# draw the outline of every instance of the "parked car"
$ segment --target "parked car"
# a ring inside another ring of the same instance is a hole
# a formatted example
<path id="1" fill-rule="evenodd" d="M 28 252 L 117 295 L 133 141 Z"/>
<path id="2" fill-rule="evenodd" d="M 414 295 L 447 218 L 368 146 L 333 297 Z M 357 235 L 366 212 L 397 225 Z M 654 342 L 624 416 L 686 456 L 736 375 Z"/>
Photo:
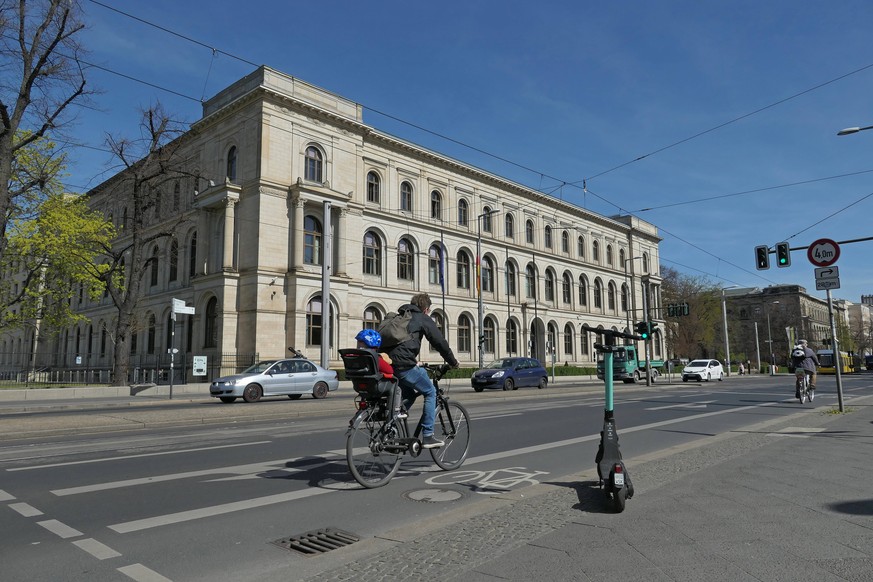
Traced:
<path id="1" fill-rule="evenodd" d="M 480 392 L 487 388 L 501 388 L 505 390 L 514 390 L 523 386 L 535 386 L 542 389 L 547 387 L 548 379 L 548 372 L 537 359 L 522 357 L 500 358 L 492 362 L 486 368 L 476 371 L 471 378 L 472 386 L 476 392 Z"/>
<path id="2" fill-rule="evenodd" d="M 317 399 L 326 397 L 329 391 L 337 390 L 340 385 L 336 371 L 324 369 L 306 358 L 293 358 L 278 360 L 260 361 L 239 374 L 218 378 L 210 384 L 210 395 L 219 399 L 225 403 L 231 403 L 241 397 L 247 402 L 256 402 L 263 397 L 287 395 L 292 400 L 298 399 L 304 394 L 310 394 Z"/>
<path id="3" fill-rule="evenodd" d="M 724 372 L 721 363 L 716 360 L 694 360 L 685 366 L 682 372 L 682 379 L 686 382 L 690 380 L 703 381 L 709 381 L 714 378 L 722 382 Z"/>

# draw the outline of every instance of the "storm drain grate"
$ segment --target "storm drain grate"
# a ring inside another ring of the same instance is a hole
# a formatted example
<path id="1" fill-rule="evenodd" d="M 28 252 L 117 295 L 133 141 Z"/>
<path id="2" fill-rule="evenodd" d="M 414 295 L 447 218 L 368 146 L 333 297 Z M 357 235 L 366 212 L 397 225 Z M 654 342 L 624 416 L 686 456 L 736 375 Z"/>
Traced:
<path id="1" fill-rule="evenodd" d="M 282 539 L 271 542 L 279 547 L 298 552 L 308 556 L 320 554 L 352 544 L 361 539 L 354 534 L 333 528 L 325 528 Z"/>

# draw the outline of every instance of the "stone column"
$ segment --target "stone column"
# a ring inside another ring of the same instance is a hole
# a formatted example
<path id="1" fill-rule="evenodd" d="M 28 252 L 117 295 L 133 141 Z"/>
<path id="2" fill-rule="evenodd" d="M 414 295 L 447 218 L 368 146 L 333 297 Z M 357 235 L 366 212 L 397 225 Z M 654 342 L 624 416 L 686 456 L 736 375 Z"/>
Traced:
<path id="1" fill-rule="evenodd" d="M 234 210 L 236 201 L 228 197 L 225 201 L 224 232 L 224 239 L 223 260 L 222 267 L 224 271 L 232 271 L 234 268 L 234 258 L 233 254 L 234 246 L 234 222 L 235 214 Z"/>
<path id="2" fill-rule="evenodd" d="M 292 269 L 298 270 L 303 268 L 304 258 L 304 221 L 305 201 L 301 198 L 297 198 L 293 203 L 293 254 Z"/>
<path id="3" fill-rule="evenodd" d="M 345 234 L 347 231 L 348 212 L 346 208 L 341 208 L 339 214 L 338 225 L 333 238 L 337 251 L 337 259 L 335 273 L 340 276 L 347 276 L 346 263 L 348 241 L 345 240 Z"/>

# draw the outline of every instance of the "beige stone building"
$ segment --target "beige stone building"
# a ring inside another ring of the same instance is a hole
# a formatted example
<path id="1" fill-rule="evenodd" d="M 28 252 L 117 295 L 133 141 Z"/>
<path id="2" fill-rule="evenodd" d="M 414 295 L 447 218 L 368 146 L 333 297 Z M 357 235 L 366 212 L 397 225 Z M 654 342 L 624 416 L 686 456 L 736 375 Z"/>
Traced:
<path id="1" fill-rule="evenodd" d="M 552 360 L 585 365 L 595 361 L 594 338 L 581 331 L 581 324 L 624 329 L 643 316 L 643 305 L 660 314 L 659 239 L 656 227 L 633 217 L 605 217 L 379 131 L 364 123 L 361 105 L 264 66 L 225 89 L 204 104 L 202 117 L 184 138 L 194 172 L 213 178 L 199 183 L 180 181 L 162 207 L 159 221 L 185 217 L 173 238 L 155 243 L 153 254 L 160 260 L 150 279 L 134 353 L 145 369 L 165 357 L 171 340 L 189 363 L 192 355 L 255 354 L 262 358 L 284 356 L 291 345 L 318 362 L 325 330 L 330 335 L 329 364 L 339 368 L 337 348 L 352 346 L 354 334 L 362 327 L 373 326 L 417 292 L 429 292 L 434 302 L 433 314 L 463 365 L 478 366 L 480 338 L 485 359 L 528 353 L 550 364 Z M 57 366 L 108 367 L 113 352 L 103 328 L 114 316 L 107 299 L 93 303 L 80 296 L 73 301 L 92 322 L 40 342 Z M 124 212 L 98 188 L 91 194 L 94 206 L 122 221 Z M 195 308 L 195 315 L 181 315 L 171 338 L 171 303 L 175 297 Z M 330 326 L 321 325 L 325 264 L 328 268 Z M 651 348 L 653 358 L 664 355 L 659 335 Z M 481 313 L 477 272 L 477 256 L 481 257 Z"/>

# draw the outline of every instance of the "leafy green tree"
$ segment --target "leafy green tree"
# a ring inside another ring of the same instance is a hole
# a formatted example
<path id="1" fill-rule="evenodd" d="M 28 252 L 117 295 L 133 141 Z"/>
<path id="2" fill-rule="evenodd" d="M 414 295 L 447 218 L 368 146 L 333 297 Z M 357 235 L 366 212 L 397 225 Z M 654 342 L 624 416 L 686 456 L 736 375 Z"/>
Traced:
<path id="1" fill-rule="evenodd" d="M 24 172 L 18 164 L 26 161 L 31 152 L 40 149 L 39 140 L 59 132 L 71 119 L 69 112 L 72 103 L 86 99 L 85 80 L 79 57 L 82 51 L 76 37 L 84 27 L 80 20 L 81 8 L 76 0 L 20 0 L 16 2 L 0 2 L 0 70 L 4 71 L 0 79 L 0 264 L 10 243 L 7 231 L 11 221 L 16 220 L 21 209 L 34 208 L 39 204 L 39 194 L 56 174 L 58 162 L 42 157 L 44 164 L 28 163 L 28 171 Z"/>

